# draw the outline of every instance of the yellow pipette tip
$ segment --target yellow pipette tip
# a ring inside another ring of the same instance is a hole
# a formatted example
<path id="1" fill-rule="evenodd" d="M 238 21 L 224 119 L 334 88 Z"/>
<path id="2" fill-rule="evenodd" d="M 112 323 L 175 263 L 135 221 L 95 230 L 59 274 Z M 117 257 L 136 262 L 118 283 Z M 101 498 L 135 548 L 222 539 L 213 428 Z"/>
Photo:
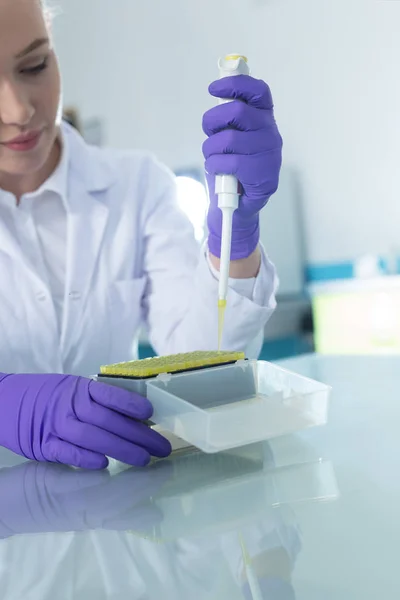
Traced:
<path id="1" fill-rule="evenodd" d="M 232 54 L 225 56 L 225 58 L 226 61 L 232 60 L 236 60 L 243 59 L 247 64 L 248 62 L 248 60 L 246 56 L 236 54 Z"/>
<path id="2" fill-rule="evenodd" d="M 225 312 L 227 304 L 227 301 L 223 299 L 219 299 L 218 302 L 218 350 L 220 353 L 221 349 L 222 339 L 224 326 L 224 322 Z"/>

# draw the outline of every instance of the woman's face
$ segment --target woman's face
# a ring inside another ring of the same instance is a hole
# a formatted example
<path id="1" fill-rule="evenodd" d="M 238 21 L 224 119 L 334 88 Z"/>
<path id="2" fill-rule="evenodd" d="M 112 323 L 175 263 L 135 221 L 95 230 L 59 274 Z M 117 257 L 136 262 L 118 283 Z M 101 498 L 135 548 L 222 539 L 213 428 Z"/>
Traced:
<path id="1" fill-rule="evenodd" d="M 46 164 L 52 160 L 59 125 L 58 121 L 60 98 L 60 76 L 56 57 L 49 37 L 49 33 L 39 0 L 0 0 L 0 182 L 8 177 L 31 176 L 46 169 Z"/>

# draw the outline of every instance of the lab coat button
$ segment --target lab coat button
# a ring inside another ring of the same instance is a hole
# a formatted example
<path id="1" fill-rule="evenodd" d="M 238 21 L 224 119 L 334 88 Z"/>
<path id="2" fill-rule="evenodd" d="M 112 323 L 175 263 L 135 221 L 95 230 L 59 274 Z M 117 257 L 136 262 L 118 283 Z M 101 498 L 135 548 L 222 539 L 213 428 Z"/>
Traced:
<path id="1" fill-rule="evenodd" d="M 77 301 L 81 299 L 81 293 L 76 291 L 73 291 L 69 293 L 70 300 Z"/>
<path id="2" fill-rule="evenodd" d="M 46 301 L 47 297 L 45 293 L 43 292 L 38 292 L 36 295 L 37 300 L 41 302 L 42 302 Z"/>

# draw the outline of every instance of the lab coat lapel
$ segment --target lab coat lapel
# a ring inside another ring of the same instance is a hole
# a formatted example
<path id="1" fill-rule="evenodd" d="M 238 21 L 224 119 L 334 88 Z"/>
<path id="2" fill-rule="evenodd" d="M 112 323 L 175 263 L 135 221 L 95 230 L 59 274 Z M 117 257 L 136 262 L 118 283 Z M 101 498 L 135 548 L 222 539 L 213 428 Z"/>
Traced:
<path id="1" fill-rule="evenodd" d="M 69 207 L 68 216 L 67 247 L 67 264 L 66 283 L 61 343 L 63 355 L 67 355 L 76 339 L 79 335 L 80 323 L 84 307 L 100 257 L 109 211 L 106 203 L 107 191 L 112 182 L 110 170 L 102 161 L 100 154 L 93 154 L 93 149 L 85 145 L 82 140 L 75 137 L 71 146 L 71 164 L 69 181 L 68 198 Z"/>
<path id="2" fill-rule="evenodd" d="M 12 234 L 6 224 L 0 218 L 0 238 L 1 240 L 0 255 L 3 253 L 11 259 L 15 265 L 18 265 L 25 269 L 27 274 L 31 279 L 35 280 L 36 284 L 42 286 L 43 282 L 39 275 L 34 271 L 32 269 L 29 261 L 29 257 L 26 256 L 18 242 Z"/>
<path id="3" fill-rule="evenodd" d="M 61 342 L 64 352 L 68 354 L 82 315 L 82 309 L 90 289 L 93 276 L 99 257 L 108 215 L 108 209 L 88 194 L 79 189 L 77 185 L 75 189 L 71 189 L 71 194 L 75 193 L 80 198 L 82 210 L 73 211 L 69 214 L 68 221 L 67 248 L 67 267 L 62 336 Z"/>
<path id="4" fill-rule="evenodd" d="M 0 217 L 0 236 L 1 242 L 0 249 L 0 253 L 4 252 L 6 255 L 11 257 L 15 260 L 25 263 L 25 257 L 22 251 L 20 246 L 17 241 L 12 235 L 8 227 L 4 221 Z"/>

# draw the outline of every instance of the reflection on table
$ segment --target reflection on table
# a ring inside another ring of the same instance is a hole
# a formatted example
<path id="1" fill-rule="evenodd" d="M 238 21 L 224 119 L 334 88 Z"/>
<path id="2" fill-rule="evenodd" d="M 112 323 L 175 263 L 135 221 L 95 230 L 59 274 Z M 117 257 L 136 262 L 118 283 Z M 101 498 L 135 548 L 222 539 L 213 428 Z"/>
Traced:
<path id="1" fill-rule="evenodd" d="M 114 462 L 108 472 L 88 473 L 53 465 L 25 463 L 0 469 L 0 556 L 0 595 L 3 600 L 69 598 L 91 600 L 113 599 L 194 598 L 198 599 L 273 598 L 277 600 L 296 598 L 291 580 L 295 562 L 301 548 L 301 538 L 293 508 L 295 504 L 337 499 L 338 491 L 331 463 L 311 454 L 294 465 L 283 462 L 267 443 L 218 455 L 206 455 L 193 451 L 155 463 L 146 470 L 127 469 Z"/>

